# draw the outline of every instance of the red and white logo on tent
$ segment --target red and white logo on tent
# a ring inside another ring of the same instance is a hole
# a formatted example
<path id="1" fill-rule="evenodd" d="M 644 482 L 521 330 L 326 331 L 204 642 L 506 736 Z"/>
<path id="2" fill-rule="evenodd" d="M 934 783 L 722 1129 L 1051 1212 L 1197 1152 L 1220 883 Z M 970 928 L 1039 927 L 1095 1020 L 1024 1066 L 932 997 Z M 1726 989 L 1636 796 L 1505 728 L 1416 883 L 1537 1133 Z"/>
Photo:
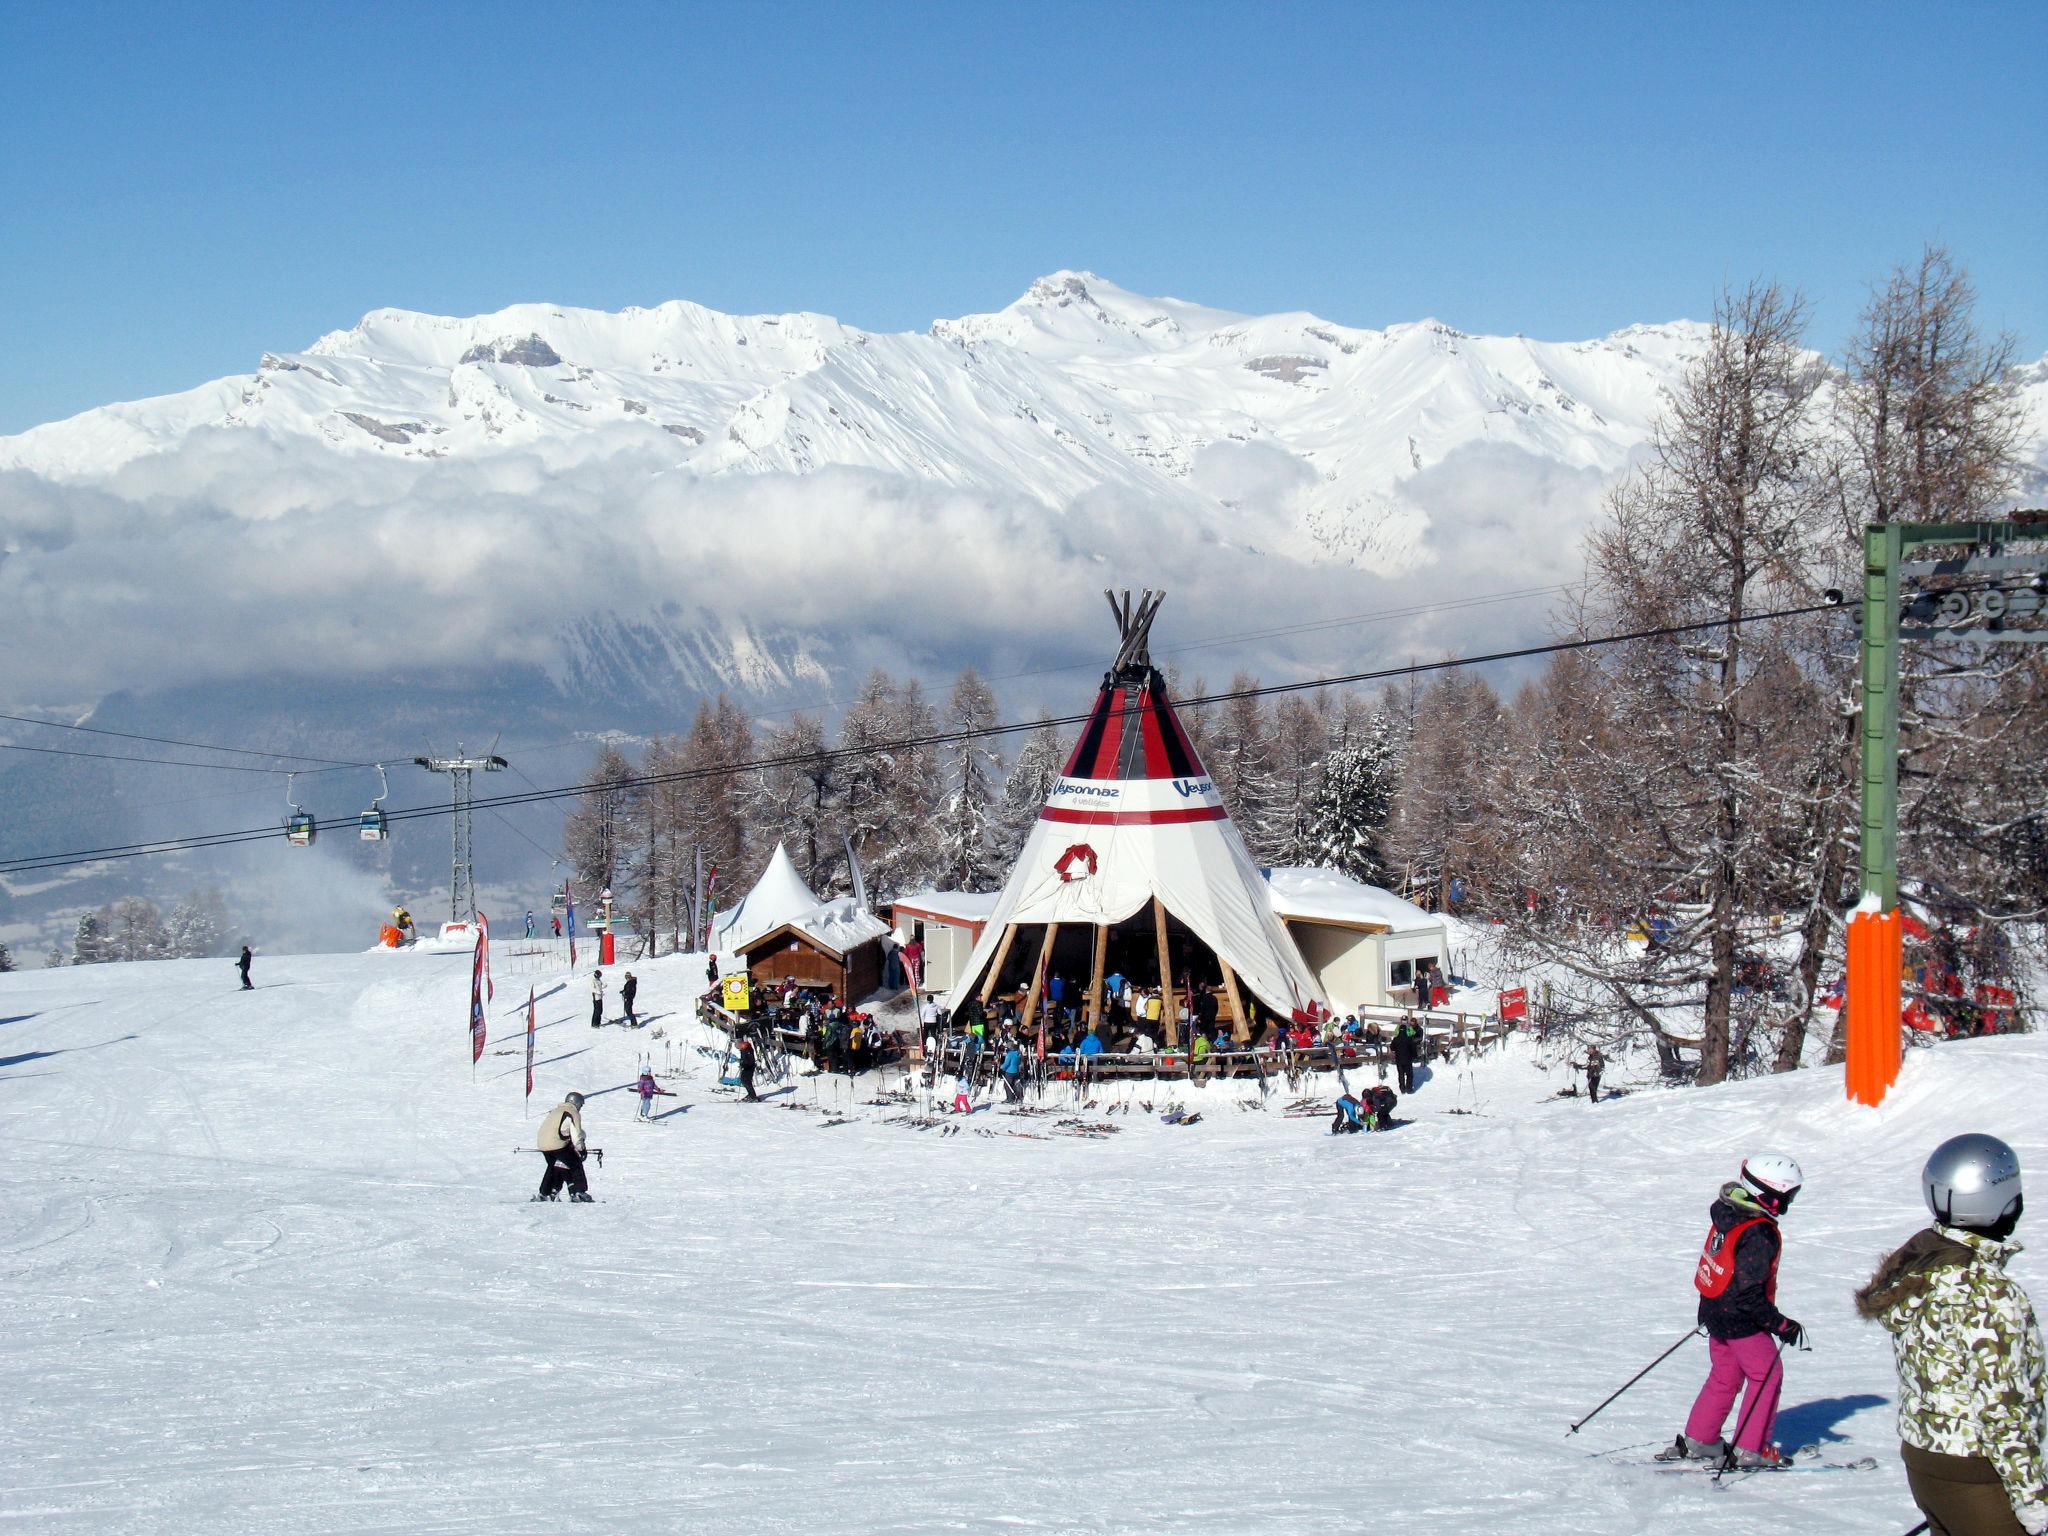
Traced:
<path id="1" fill-rule="evenodd" d="M 1099 866 L 1098 859 L 1092 847 L 1084 843 L 1077 843 L 1070 846 L 1061 854 L 1054 867 L 1063 883 L 1097 874 Z M 1081 874 L 1074 873 L 1077 867 L 1081 868 Z"/>

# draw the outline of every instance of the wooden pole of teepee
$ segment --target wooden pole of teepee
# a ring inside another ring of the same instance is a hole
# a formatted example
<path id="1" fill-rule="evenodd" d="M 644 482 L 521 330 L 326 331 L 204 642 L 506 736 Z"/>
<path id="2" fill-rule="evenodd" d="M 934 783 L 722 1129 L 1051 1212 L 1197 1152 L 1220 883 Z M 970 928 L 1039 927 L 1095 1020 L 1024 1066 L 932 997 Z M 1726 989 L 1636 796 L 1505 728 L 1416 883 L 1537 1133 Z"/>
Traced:
<path id="1" fill-rule="evenodd" d="M 1058 923 L 1047 923 L 1038 959 L 1027 993 L 1023 1016 L 1023 1027 L 1028 1030 L 1035 1026 L 1041 992 L 1046 978 L 1048 963 L 1058 929 Z"/>
<path id="2" fill-rule="evenodd" d="M 1239 1044 L 1248 1042 L 1250 1037 L 1249 1022 L 1245 1014 L 1239 989 L 1233 969 L 1219 954 L 1218 961 L 1220 966 L 1225 993 L 1230 1005 L 1232 1016 L 1232 1039 Z"/>
<path id="3" fill-rule="evenodd" d="M 985 977 L 979 994 L 981 1003 L 986 1006 L 998 983 L 999 976 L 1017 932 L 1017 924 L 1007 924 L 990 968 Z"/>
<path id="4" fill-rule="evenodd" d="M 1088 1028 L 1101 1038 L 1105 1036 L 1102 1026 L 1104 973 L 1109 929 L 1107 925 L 1097 925 L 1095 930 L 1087 1008 Z"/>
<path id="5" fill-rule="evenodd" d="M 1180 1036 L 1172 982 L 1170 949 L 1168 939 L 1167 914 L 1162 901 L 1155 897 L 1153 904 L 1161 995 L 1161 1019 L 1169 1049 L 1180 1046 Z"/>

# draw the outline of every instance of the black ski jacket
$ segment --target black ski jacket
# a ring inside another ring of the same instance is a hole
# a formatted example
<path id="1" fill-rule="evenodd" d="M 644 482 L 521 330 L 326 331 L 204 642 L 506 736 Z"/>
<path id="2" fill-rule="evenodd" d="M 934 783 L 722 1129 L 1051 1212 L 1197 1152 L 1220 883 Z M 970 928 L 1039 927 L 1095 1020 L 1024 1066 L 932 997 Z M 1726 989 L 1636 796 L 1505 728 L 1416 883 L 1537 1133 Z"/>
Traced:
<path id="1" fill-rule="evenodd" d="M 1718 1297 L 1699 1297 L 1698 1321 L 1714 1339 L 1731 1340 L 1759 1333 L 1774 1332 L 1784 1318 L 1769 1294 L 1781 1247 L 1781 1237 L 1775 1221 L 1767 1219 L 1745 1231 L 1735 1247 L 1734 1272 L 1725 1291 Z M 1729 1184 L 1711 1207 L 1710 1217 L 1715 1229 L 1725 1234 L 1744 1221 L 1767 1215 L 1740 1184 Z"/>
<path id="2" fill-rule="evenodd" d="M 1398 1063 L 1413 1064 L 1419 1055 L 1420 1031 L 1404 1024 L 1396 1029 L 1390 1044 L 1391 1053 Z"/>

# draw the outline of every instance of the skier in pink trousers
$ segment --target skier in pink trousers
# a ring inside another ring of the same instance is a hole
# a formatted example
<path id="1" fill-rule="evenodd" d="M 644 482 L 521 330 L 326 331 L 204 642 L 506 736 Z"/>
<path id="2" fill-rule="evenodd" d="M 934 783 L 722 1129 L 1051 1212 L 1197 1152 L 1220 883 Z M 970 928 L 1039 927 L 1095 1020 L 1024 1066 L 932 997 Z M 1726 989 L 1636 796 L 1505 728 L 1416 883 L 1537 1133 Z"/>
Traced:
<path id="1" fill-rule="evenodd" d="M 1783 1243 L 1777 1226 L 1802 1185 L 1801 1169 L 1790 1157 L 1768 1153 L 1744 1161 L 1739 1179 L 1724 1185 L 1709 1211 L 1712 1225 L 1695 1272 L 1699 1324 L 1709 1335 L 1710 1369 L 1683 1430 L 1657 1460 L 1729 1457 L 1722 1431 L 1738 1393 L 1746 1383 L 1731 1460 L 1738 1467 L 1770 1466 L 1783 1459 L 1771 1440 L 1782 1383 L 1781 1347 L 1802 1343 L 1804 1330 L 1776 1307 L 1776 1278 Z"/>

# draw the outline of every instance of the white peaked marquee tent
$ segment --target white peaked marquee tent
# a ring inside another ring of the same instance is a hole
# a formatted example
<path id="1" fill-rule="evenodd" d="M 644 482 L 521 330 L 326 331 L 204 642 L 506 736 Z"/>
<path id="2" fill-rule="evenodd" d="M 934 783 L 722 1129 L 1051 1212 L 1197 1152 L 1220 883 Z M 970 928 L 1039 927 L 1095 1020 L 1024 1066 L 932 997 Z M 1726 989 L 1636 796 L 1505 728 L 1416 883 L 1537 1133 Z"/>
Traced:
<path id="1" fill-rule="evenodd" d="M 819 899 L 803 880 L 783 845 L 779 842 L 766 868 L 744 898 L 713 922 L 714 947 L 723 952 L 742 949 L 759 937 L 820 907 Z"/>
<path id="2" fill-rule="evenodd" d="M 1146 591 L 1134 612 L 1128 595 L 1109 597 L 1123 641 L 1062 777 L 1057 780 L 949 1000 L 955 1010 L 974 996 L 986 1001 L 1006 984 L 1025 988 L 1025 1019 L 1034 1018 L 1041 990 L 1053 971 L 1085 980 L 1088 1023 L 1101 1019 L 1103 978 L 1111 967 L 1128 976 L 1161 980 L 1169 1043 L 1176 1043 L 1175 1002 L 1189 983 L 1219 985 L 1241 1039 L 1251 997 L 1283 1019 L 1327 1010 L 1321 987 L 1271 903 L 1264 879 L 1183 730 L 1148 654 L 1149 632 L 1164 594 Z"/>

